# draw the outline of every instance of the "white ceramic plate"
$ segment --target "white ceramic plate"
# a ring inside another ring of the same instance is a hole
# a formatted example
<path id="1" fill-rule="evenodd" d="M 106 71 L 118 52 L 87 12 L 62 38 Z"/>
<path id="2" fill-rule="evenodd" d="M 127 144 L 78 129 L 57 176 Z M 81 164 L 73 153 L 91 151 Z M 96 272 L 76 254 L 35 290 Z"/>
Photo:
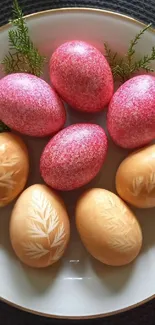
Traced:
<path id="1" fill-rule="evenodd" d="M 68 206 L 72 225 L 71 240 L 66 254 L 61 262 L 54 266 L 44 270 L 30 269 L 19 262 L 13 252 L 9 241 L 8 228 L 10 214 L 12 205 L 0 210 L 0 297 L 5 301 L 25 310 L 51 317 L 78 318 L 85 318 L 103 316 L 116 313 L 134 306 L 155 297 L 155 210 L 137 210 L 136 214 L 141 224 L 144 236 L 144 245 L 141 253 L 134 263 L 125 267 L 108 267 L 99 263 L 89 256 L 82 245 L 76 231 L 74 223 L 74 207 L 77 197 L 83 189 L 73 194 L 69 193 L 63 195 Z M 38 47 L 49 58 L 55 48 L 67 40 L 78 39 L 90 42 L 102 51 L 104 41 L 108 42 L 111 47 L 122 53 L 126 50 L 130 40 L 144 25 L 130 18 L 112 12 L 90 9 L 61 9 L 34 14 L 29 16 L 27 20 L 31 36 Z M 102 171 L 89 186 L 96 186 L 115 191 L 114 184 L 115 171 L 120 162 L 127 153 L 113 145 L 110 141 L 110 147 L 108 157 Z M 25 141 L 28 145 L 31 159 L 31 172 L 29 184 L 42 182 L 39 175 L 39 159 L 43 146 L 47 143 L 47 139 L 38 139 L 25 137 Z M 73 123 L 78 121 L 93 121 L 105 126 L 105 113 L 100 114 L 93 118 L 88 115 L 84 116 L 71 110 L 68 115 L 68 123 Z M 154 31 L 148 31 L 144 36 L 137 48 L 137 54 L 148 52 L 155 43 L 155 35 Z M 8 26 L 0 28 L 0 62 L 8 49 L 8 40 L 7 36 Z M 46 81 L 49 77 L 45 72 Z"/>

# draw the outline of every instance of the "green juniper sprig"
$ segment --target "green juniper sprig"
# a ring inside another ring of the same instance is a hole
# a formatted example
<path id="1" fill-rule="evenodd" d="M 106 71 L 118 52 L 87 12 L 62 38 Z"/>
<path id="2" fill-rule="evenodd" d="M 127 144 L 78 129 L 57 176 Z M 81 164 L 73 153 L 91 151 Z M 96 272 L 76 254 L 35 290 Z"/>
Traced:
<path id="1" fill-rule="evenodd" d="M 151 61 L 155 60 L 155 47 L 152 47 L 151 53 L 147 55 L 145 55 L 141 58 L 137 60 L 135 58 L 136 50 L 135 48 L 142 35 L 150 28 L 152 24 L 149 24 L 136 35 L 133 40 L 130 41 L 130 44 L 127 52 L 124 56 L 120 56 L 117 52 L 113 52 L 109 47 L 107 43 L 104 43 L 105 53 L 105 55 L 111 67 L 114 78 L 114 80 L 120 80 L 124 82 L 125 80 L 129 79 L 132 75 L 133 74 L 141 70 L 145 70 L 147 72 L 151 72 L 155 71 L 150 66 Z"/>
<path id="2" fill-rule="evenodd" d="M 10 21 L 14 29 L 10 29 L 8 33 L 9 43 L 9 52 L 5 56 L 2 63 L 5 73 L 22 72 L 30 73 L 35 75 L 39 77 L 42 73 L 42 71 L 46 58 L 40 54 L 38 50 L 33 43 L 29 35 L 29 31 L 27 26 L 21 9 L 18 4 L 18 0 L 13 0 L 13 17 L 11 21 Z"/>

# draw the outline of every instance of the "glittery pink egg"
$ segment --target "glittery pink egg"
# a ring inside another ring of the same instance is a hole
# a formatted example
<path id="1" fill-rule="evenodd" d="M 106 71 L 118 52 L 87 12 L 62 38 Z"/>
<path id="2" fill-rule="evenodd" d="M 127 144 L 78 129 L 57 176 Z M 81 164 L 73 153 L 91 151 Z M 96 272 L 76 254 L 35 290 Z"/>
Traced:
<path id="1" fill-rule="evenodd" d="M 99 51 L 94 47 L 84 42 L 80 41 L 70 41 L 60 46 L 53 54 L 50 61 L 50 73 L 51 81 L 53 85 L 59 94 L 69 105 L 78 110 L 86 112 L 94 112 L 101 111 L 109 102 L 112 96 L 113 92 L 113 79 L 110 67 L 107 61 L 100 51 Z"/>
<path id="2" fill-rule="evenodd" d="M 40 166 L 41 174 L 45 182 L 50 186 L 55 189 L 62 190 L 72 190 L 82 186 L 86 184 L 94 178 L 99 171 L 105 159 L 107 151 L 107 138 L 105 133 L 103 129 L 99 126 L 95 124 L 88 124 L 83 123 L 72 125 L 64 129 L 54 136 L 49 142 L 45 148 L 43 152 L 41 157 Z"/>
<path id="3" fill-rule="evenodd" d="M 0 119 L 11 128 L 21 133 L 32 136 L 36 136 L 40 137 L 49 135 L 56 132 L 62 128 L 65 122 L 66 116 L 64 106 L 61 100 L 53 89 L 43 80 L 33 75 L 22 73 L 14 73 L 6 76 L 0 80 Z"/>
<path id="4" fill-rule="evenodd" d="M 155 138 L 155 77 L 150 75 L 145 74 L 137 76 L 131 79 L 126 82 L 117 90 L 112 99 L 109 106 L 107 118 L 107 125 L 109 133 L 116 144 L 124 148 L 131 149 L 139 147 L 145 145 L 151 141 Z"/>

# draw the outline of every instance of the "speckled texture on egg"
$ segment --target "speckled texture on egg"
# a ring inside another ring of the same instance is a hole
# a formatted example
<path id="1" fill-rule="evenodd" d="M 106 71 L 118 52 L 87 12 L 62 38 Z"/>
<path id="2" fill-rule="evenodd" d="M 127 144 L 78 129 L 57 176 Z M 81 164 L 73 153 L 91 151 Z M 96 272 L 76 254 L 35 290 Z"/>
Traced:
<path id="1" fill-rule="evenodd" d="M 124 83 L 116 92 L 113 97 L 110 103 L 108 112 L 107 121 L 108 130 L 114 142 L 118 145 L 122 147 L 131 149 L 143 146 L 151 141 L 155 138 L 155 77 L 150 75 L 145 74 L 133 78 Z"/>
<path id="2" fill-rule="evenodd" d="M 32 136 L 37 136 L 42 137 L 56 132 L 62 128 L 65 122 L 66 116 L 64 106 L 61 100 L 53 89 L 43 80 L 33 75 L 22 73 L 17 73 L 8 75 L 0 80 L 0 119 L 11 128 L 21 133 L 26 134 Z"/>
<path id="3" fill-rule="evenodd" d="M 70 41 L 60 46 L 53 54 L 50 61 L 50 73 L 51 81 L 53 85 L 61 97 L 70 105 L 74 108 L 81 111 L 90 112 L 94 112 L 101 111 L 109 102 L 112 96 L 113 92 L 113 79 L 110 67 L 107 61 L 100 51 L 88 44 L 84 42 L 80 41 Z"/>
<path id="4" fill-rule="evenodd" d="M 51 139 L 45 148 L 42 154 L 40 164 L 41 175 L 46 183 L 53 188 L 60 190 L 70 190 L 75 189 L 82 186 L 86 184 L 94 178 L 99 171 L 105 159 L 107 151 L 107 138 L 105 133 L 103 129 L 99 126 L 95 124 L 88 124 L 82 123 L 78 124 L 72 125 L 61 131 Z"/>

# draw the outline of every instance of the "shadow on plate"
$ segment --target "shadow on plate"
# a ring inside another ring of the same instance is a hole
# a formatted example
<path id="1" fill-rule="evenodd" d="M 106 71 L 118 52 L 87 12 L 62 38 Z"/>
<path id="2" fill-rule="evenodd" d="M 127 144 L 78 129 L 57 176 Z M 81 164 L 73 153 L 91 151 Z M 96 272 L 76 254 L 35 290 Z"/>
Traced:
<path id="1" fill-rule="evenodd" d="M 79 111 L 73 108 L 68 105 L 66 105 L 67 117 L 67 125 L 69 125 L 79 123 L 94 123 L 99 124 L 103 126 L 104 122 L 105 122 L 105 118 L 106 110 L 93 114 L 95 113 L 87 113 Z"/>
<path id="2" fill-rule="evenodd" d="M 143 235 L 143 245 L 141 253 L 142 254 L 148 251 L 154 246 L 155 248 L 155 208 L 151 209 L 136 209 L 132 207 L 131 208 L 137 217 L 140 223 L 142 229 Z"/>
<path id="3" fill-rule="evenodd" d="M 14 201 L 6 207 L 0 209 L 0 246 L 3 246 L 5 249 L 10 250 L 11 246 L 9 235 L 9 226 L 11 213 L 14 205 L 15 201 Z"/>
<path id="4" fill-rule="evenodd" d="M 51 288 L 51 286 L 59 275 L 60 270 L 62 267 L 62 261 L 59 261 L 53 265 L 46 268 L 42 269 L 31 268 L 21 263 L 21 271 L 26 281 L 32 287 L 33 291 L 35 290 L 36 292 L 40 294 L 46 292 L 44 291 L 48 291 L 49 287 Z M 18 286 L 20 285 L 17 277 Z M 21 283 L 21 287 L 23 283 L 23 281 L 22 280 Z"/>
<path id="5" fill-rule="evenodd" d="M 101 285 L 102 285 L 106 286 L 109 291 L 117 293 L 118 292 L 119 292 L 124 289 L 130 279 L 131 275 L 134 270 L 135 262 L 132 263 L 128 265 L 119 267 L 109 266 L 105 265 L 98 261 L 93 258 L 90 257 L 90 260 L 91 266 L 98 279 L 99 281 L 100 279 Z"/>

